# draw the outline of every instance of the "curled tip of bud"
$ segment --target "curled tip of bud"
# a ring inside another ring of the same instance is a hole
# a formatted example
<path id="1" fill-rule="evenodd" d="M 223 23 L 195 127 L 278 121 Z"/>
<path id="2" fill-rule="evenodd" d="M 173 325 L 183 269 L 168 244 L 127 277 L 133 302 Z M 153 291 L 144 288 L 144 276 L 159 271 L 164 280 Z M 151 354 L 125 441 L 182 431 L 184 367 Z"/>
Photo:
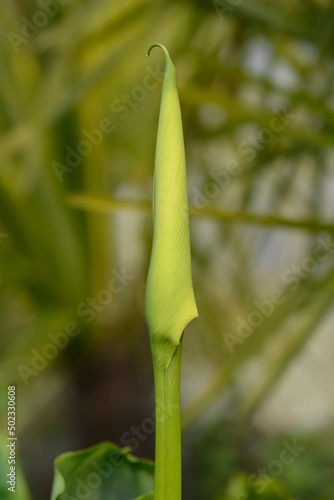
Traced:
<path id="1" fill-rule="evenodd" d="M 164 52 L 166 56 L 166 57 L 170 58 L 169 53 L 165 46 L 161 44 L 157 43 L 153 43 L 149 48 L 147 54 L 147 56 L 149 56 L 151 52 L 154 47 L 160 47 Z"/>

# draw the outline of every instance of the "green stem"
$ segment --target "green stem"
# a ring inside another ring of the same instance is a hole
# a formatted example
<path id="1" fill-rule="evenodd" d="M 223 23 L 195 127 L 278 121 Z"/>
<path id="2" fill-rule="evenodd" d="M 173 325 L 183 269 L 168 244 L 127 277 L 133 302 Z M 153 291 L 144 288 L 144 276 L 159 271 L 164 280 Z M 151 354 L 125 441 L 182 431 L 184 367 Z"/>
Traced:
<path id="1" fill-rule="evenodd" d="M 155 474 L 154 500 L 181 500 L 181 436 L 180 413 L 180 377 L 181 355 L 181 343 L 172 358 L 170 363 L 167 368 L 153 359 L 155 384 L 156 412 L 156 429 Z"/>

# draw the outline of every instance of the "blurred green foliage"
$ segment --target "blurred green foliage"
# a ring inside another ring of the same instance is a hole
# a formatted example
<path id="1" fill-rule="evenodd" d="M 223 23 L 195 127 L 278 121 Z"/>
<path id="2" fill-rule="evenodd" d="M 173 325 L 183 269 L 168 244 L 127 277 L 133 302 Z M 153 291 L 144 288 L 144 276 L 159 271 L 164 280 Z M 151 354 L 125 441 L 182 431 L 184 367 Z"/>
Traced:
<path id="1" fill-rule="evenodd" d="M 133 499 L 153 489 L 154 475 L 154 467 L 152 462 L 137 459 L 132 455 L 120 449 L 111 443 L 104 442 L 89 449 L 73 453 L 67 453 L 57 458 L 55 464 L 55 478 L 52 491 L 51 500 L 62 500 L 79 497 L 107 498 L 121 500 Z"/>
<path id="2" fill-rule="evenodd" d="M 144 292 L 151 245 L 150 201 L 161 74 L 165 63 L 158 51 L 145 60 L 146 49 L 155 41 L 165 44 L 176 64 L 186 143 L 195 294 L 200 316 L 190 327 L 184 341 L 184 428 L 197 428 L 197 436 L 185 433 L 185 449 L 205 439 L 222 416 L 232 415 L 239 448 L 232 439 L 227 449 L 216 443 L 215 452 L 229 474 L 216 473 L 214 467 L 205 468 L 211 496 L 227 487 L 228 478 L 241 469 L 253 474 L 265 451 L 253 419 L 309 343 L 329 322 L 334 289 L 333 234 L 334 105 L 333 80 L 334 4 L 330 0 L 224 1 L 73 0 L 5 0 L 0 3 L 0 237 L 1 385 L 17 384 L 21 462 L 35 500 L 49 497 L 52 479 L 52 460 L 61 452 L 84 447 L 107 438 L 124 445 L 122 436 L 153 413 L 152 376 L 148 337 L 144 319 Z M 311 437 L 307 457 L 289 466 L 291 478 L 279 477 L 299 500 L 330 500 L 334 487 L 331 475 L 322 475 L 324 465 L 333 467 L 333 456 L 325 447 L 330 411 L 325 418 L 310 415 L 319 434 Z M 153 436 L 145 434 L 136 453 L 152 456 Z M 189 498 L 197 500 L 208 498 L 208 488 L 202 482 Z M 250 440 L 257 460 L 247 462 L 242 444 Z M 261 432 L 275 436 L 280 430 L 264 423 Z M 311 372 L 322 368 L 326 353 L 322 352 Z M 6 396 L 1 399 L 1 419 L 6 422 Z M 195 477 L 185 475 L 185 494 Z M 321 385 L 307 389 L 312 399 Z M 291 397 L 298 407 L 300 395 L 296 390 Z"/>

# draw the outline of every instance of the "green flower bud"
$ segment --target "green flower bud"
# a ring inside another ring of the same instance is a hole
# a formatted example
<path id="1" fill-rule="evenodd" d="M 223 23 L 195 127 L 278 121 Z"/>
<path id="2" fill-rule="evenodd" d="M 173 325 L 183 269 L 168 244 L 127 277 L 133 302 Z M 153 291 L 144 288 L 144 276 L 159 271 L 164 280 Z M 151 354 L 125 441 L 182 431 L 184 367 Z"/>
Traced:
<path id="1" fill-rule="evenodd" d="M 165 52 L 166 64 L 162 93 L 156 147 L 153 195 L 153 243 L 146 289 L 145 312 L 151 340 L 152 352 L 157 362 L 167 367 L 176 349 L 180 343 L 184 329 L 198 314 L 194 296 L 192 281 L 187 187 L 185 154 L 181 114 L 176 81 L 176 70 L 165 47 L 159 44 L 153 44 L 148 51 L 148 56 L 154 46 L 159 46 Z"/>

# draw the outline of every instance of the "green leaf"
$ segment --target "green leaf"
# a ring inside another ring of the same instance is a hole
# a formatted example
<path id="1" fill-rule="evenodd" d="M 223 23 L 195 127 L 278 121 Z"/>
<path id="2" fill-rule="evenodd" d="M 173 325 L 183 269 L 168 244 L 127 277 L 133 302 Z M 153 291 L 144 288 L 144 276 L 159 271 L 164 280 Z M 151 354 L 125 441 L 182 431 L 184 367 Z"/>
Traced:
<path id="1" fill-rule="evenodd" d="M 146 318 L 150 334 L 153 355 L 159 363 L 167 367 L 174 353 L 180 342 L 184 329 L 190 321 L 198 316 L 192 284 L 188 205 L 185 156 L 181 114 L 176 82 L 176 70 L 165 47 L 159 44 L 153 44 L 149 50 L 156 46 L 161 47 L 166 57 L 166 64 L 161 103 L 156 148 L 153 197 L 153 245 L 146 289 Z"/>
<path id="2" fill-rule="evenodd" d="M 104 442 L 84 450 L 67 453 L 59 456 L 55 461 L 55 474 L 51 496 L 51 500 L 75 500 L 82 498 L 93 500 L 132 500 L 143 495 L 153 490 L 154 464 L 147 460 L 140 460 L 129 453 L 128 449 L 121 449 L 110 442 Z"/>
<path id="3" fill-rule="evenodd" d="M 152 492 L 145 494 L 141 496 L 134 500 L 153 500 L 154 498 L 154 493 Z"/>

